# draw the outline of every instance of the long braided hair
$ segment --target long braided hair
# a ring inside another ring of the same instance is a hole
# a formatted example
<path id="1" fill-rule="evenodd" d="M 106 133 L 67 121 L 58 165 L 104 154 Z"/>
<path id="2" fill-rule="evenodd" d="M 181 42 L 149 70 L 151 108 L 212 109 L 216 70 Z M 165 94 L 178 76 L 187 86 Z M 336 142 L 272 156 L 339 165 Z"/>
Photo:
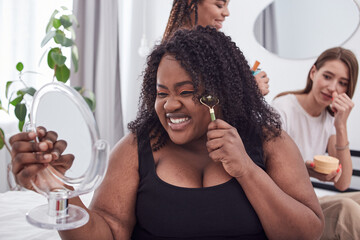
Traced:
<path id="1" fill-rule="evenodd" d="M 281 132 L 279 117 L 265 101 L 253 78 L 250 68 L 243 54 L 231 38 L 211 27 L 198 26 L 194 29 L 180 29 L 175 32 L 172 37 L 164 41 L 154 49 L 147 59 L 147 66 L 145 72 L 140 96 L 139 109 L 136 119 L 128 124 L 128 128 L 139 137 L 140 142 L 148 136 L 156 141 L 151 145 L 154 152 L 164 146 L 169 138 L 168 134 L 161 124 L 154 107 L 157 95 L 156 86 L 158 68 L 161 60 L 166 53 L 172 55 L 190 75 L 194 85 L 195 95 L 193 100 L 197 102 L 202 93 L 216 95 L 220 101 L 219 106 L 223 114 L 223 119 L 238 130 L 245 144 L 250 143 L 253 136 L 259 136 L 262 142 L 279 136 Z"/>
<path id="2" fill-rule="evenodd" d="M 163 41 L 167 39 L 178 29 L 184 26 L 188 26 L 192 27 L 197 25 L 198 19 L 198 14 L 197 10 L 198 4 L 203 0 L 174 0 L 166 28 L 163 37 Z M 193 11 L 195 15 L 195 20 L 194 25 L 192 24 L 191 17 L 190 17 Z"/>

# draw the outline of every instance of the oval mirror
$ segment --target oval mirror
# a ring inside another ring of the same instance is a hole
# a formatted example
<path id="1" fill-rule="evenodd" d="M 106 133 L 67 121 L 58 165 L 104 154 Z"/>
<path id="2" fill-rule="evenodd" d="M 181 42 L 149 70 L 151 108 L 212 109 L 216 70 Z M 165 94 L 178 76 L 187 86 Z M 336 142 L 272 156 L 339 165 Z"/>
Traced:
<path id="1" fill-rule="evenodd" d="M 275 0 L 263 10 L 257 18 L 254 25 L 254 31 L 255 37 L 259 44 L 271 52 L 283 58 L 294 59 L 304 59 L 317 57 L 322 52 L 328 48 L 336 46 L 340 46 L 347 42 L 359 27 L 360 20 L 359 17 L 359 7 L 354 0 Z"/>
<path id="2" fill-rule="evenodd" d="M 35 131 L 36 127 L 43 126 L 49 131 L 57 132 L 58 140 L 66 140 L 67 146 L 60 158 L 49 163 L 48 167 L 38 173 L 32 184 L 35 190 L 48 198 L 50 204 L 40 206 L 27 213 L 27 220 L 32 224 L 39 227 L 51 229 L 63 230 L 75 228 L 84 225 L 88 220 L 88 213 L 83 209 L 74 205 L 68 205 L 68 199 L 94 190 L 100 183 L 106 172 L 109 149 L 108 143 L 99 138 L 98 129 L 93 114 L 83 98 L 76 90 L 60 82 L 47 84 L 37 91 L 34 97 L 30 114 L 30 122 L 27 126 L 29 130 Z M 64 158 L 64 156 L 71 156 L 71 158 Z"/>

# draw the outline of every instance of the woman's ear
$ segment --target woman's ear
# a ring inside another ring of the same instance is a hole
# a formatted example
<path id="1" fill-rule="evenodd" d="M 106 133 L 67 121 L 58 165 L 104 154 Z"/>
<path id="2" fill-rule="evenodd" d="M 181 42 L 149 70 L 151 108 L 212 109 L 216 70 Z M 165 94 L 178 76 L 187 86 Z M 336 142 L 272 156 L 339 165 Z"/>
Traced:
<path id="1" fill-rule="evenodd" d="M 317 69 L 315 65 L 313 65 L 310 71 L 310 74 L 309 75 L 311 80 L 313 81 L 314 76 L 317 71 Z"/>

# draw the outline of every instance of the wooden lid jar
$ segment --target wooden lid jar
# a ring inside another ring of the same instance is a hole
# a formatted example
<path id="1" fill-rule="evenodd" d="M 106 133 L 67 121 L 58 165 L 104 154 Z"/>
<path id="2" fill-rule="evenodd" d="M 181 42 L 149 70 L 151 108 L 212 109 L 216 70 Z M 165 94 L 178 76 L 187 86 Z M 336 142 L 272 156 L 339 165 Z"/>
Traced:
<path id="1" fill-rule="evenodd" d="M 313 161 L 314 159 L 315 166 L 314 170 L 317 172 L 325 174 L 328 174 L 335 170 L 337 170 L 339 165 L 339 161 L 337 158 L 325 155 L 315 155 Z"/>

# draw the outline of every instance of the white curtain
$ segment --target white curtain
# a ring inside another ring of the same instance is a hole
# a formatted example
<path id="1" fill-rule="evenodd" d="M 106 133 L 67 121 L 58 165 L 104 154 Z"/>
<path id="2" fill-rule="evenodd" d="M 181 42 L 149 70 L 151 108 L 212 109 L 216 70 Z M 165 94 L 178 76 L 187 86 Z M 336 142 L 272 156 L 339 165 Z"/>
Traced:
<path id="1" fill-rule="evenodd" d="M 82 86 L 94 92 L 96 97 L 96 107 L 95 116 L 99 129 L 101 138 L 109 141 L 111 148 L 123 135 L 122 112 L 120 90 L 120 72 L 119 49 L 118 4 L 118 0 L 108 0 L 104 1 L 98 0 L 73 0 L 73 10 L 79 22 L 79 28 L 76 28 L 76 43 L 79 50 L 79 70 L 77 73 L 71 72 L 71 86 Z"/>

